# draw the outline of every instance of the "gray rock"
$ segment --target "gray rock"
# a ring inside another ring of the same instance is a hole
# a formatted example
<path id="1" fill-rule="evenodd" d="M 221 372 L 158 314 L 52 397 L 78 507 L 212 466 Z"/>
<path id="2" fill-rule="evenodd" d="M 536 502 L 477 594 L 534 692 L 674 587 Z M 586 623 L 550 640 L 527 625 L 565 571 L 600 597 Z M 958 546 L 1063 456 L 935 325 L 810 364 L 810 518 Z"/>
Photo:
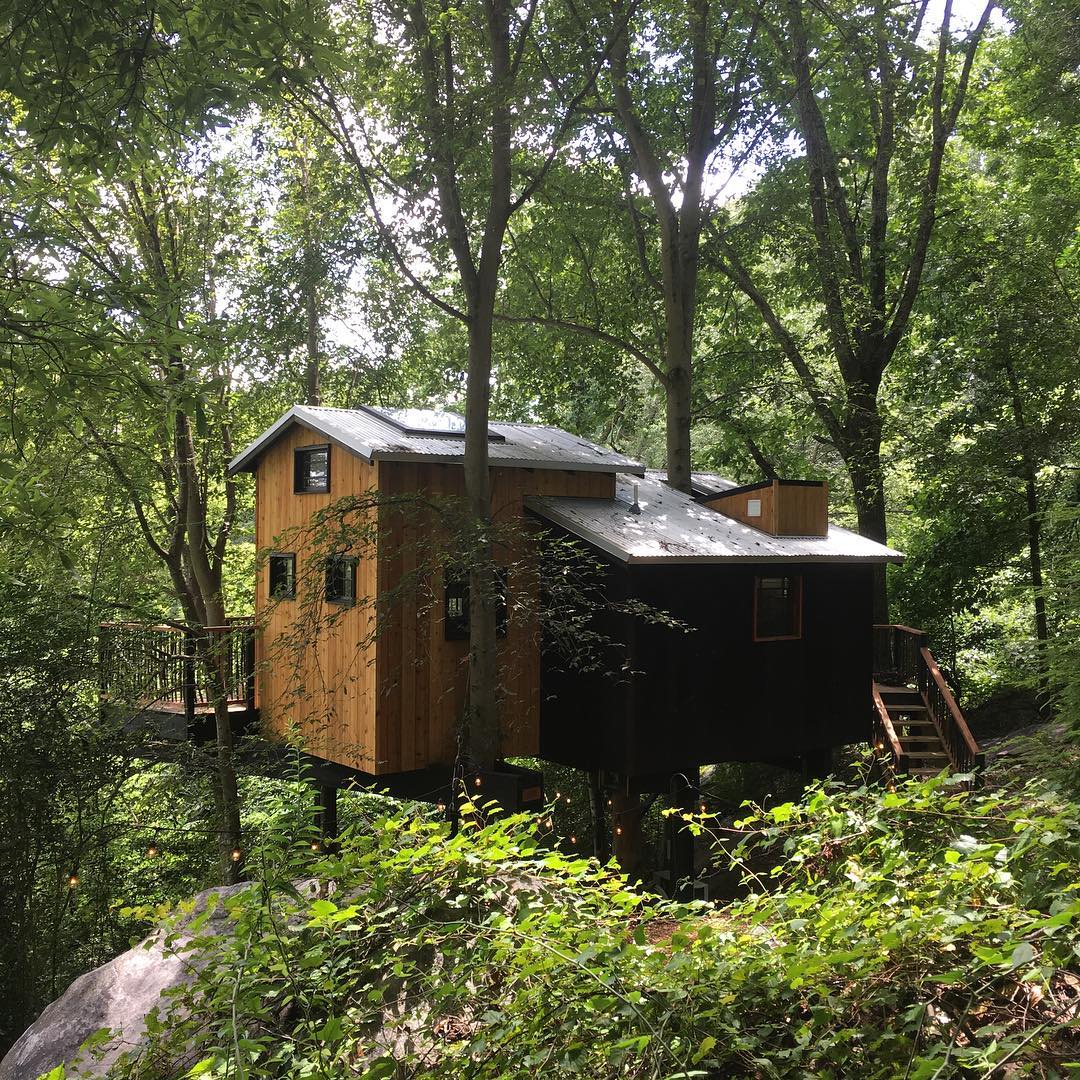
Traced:
<path id="1" fill-rule="evenodd" d="M 166 931 L 159 930 L 135 947 L 74 980 L 62 996 L 47 1007 L 0 1061 L 0 1080 L 33 1080 L 64 1063 L 70 1076 L 102 1077 L 122 1053 L 137 1049 L 145 1043 L 145 1017 L 158 1003 L 163 991 L 191 981 L 194 973 L 192 961 L 205 963 L 210 954 L 206 951 L 189 956 L 177 955 L 178 942 L 165 949 Z M 216 894 L 218 903 L 199 936 L 226 932 L 229 926 L 222 899 L 249 886 L 243 884 L 207 890 L 197 895 L 195 910 L 179 924 L 180 942 L 190 938 L 182 928 L 204 910 L 209 897 Z M 85 1039 L 102 1028 L 108 1028 L 117 1034 L 93 1056 L 79 1050 Z"/>

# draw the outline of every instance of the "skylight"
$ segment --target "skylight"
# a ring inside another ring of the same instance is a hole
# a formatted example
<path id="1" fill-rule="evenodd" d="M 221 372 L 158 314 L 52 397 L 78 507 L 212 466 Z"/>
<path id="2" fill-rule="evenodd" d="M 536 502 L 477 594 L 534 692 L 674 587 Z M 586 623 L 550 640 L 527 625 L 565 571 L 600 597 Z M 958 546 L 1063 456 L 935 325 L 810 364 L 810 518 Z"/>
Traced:
<path id="1" fill-rule="evenodd" d="M 417 408 L 400 408 L 369 406 L 361 406 L 364 410 L 389 423 L 404 434 L 412 436 L 463 439 L 465 434 L 466 426 L 464 417 L 457 413 L 441 410 Z M 505 442 L 505 436 L 489 431 L 488 441 Z"/>

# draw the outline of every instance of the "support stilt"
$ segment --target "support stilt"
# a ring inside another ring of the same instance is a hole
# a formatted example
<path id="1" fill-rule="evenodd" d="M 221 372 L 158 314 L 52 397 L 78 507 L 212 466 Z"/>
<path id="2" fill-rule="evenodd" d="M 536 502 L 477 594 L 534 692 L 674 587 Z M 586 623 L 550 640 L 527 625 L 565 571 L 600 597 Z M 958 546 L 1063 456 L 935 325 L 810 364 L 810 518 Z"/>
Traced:
<path id="1" fill-rule="evenodd" d="M 316 788 L 316 823 L 323 847 L 329 849 L 334 843 L 338 834 L 337 801 L 337 787 L 332 785 L 320 785 Z"/>
<path id="2" fill-rule="evenodd" d="M 700 770 L 695 769 L 687 774 L 678 774 L 672 778 L 669 806 L 676 812 L 667 818 L 667 827 L 669 831 L 668 846 L 670 857 L 670 873 L 675 899 L 688 900 L 692 898 L 696 867 L 695 862 L 694 837 L 682 815 L 695 813 Z"/>

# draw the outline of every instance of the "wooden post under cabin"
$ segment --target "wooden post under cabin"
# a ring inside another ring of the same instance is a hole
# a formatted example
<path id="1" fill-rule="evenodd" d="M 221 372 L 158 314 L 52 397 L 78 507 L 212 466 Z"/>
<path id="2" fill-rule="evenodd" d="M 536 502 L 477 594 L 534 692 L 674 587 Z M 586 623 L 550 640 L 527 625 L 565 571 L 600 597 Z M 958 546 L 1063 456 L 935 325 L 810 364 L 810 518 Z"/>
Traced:
<path id="1" fill-rule="evenodd" d="M 316 789 L 316 822 L 323 847 L 329 849 L 335 840 L 338 834 L 337 799 L 337 787 L 333 785 L 319 784 Z"/>

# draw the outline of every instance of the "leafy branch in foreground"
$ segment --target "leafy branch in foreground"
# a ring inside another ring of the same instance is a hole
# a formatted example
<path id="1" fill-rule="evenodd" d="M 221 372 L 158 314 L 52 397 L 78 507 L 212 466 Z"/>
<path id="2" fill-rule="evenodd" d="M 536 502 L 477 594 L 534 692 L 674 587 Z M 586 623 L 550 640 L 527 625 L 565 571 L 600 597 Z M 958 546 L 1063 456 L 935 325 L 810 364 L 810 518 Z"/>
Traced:
<path id="1" fill-rule="evenodd" d="M 210 962 L 153 1020 L 150 1048 L 114 1068 L 113 1076 L 330 1076 L 491 1077 L 543 1075 L 629 1076 L 895 1077 L 996 1076 L 1006 1064 L 1030 1075 L 1061 1076 L 1078 1057 L 1073 1027 L 1080 999 L 1076 966 L 1080 814 L 1043 783 L 1003 792 L 958 793 L 943 779 L 902 786 L 897 792 L 832 784 L 812 788 L 802 803 L 750 809 L 733 856 L 738 861 L 765 847 L 778 862 L 773 875 L 749 879 L 756 891 L 725 907 L 679 906 L 644 895 L 608 869 L 551 851 L 540 824 L 523 817 L 487 820 L 469 805 L 460 832 L 409 809 L 371 820 L 343 836 L 339 853 L 314 860 L 302 836 L 273 836 L 251 862 L 263 875 L 252 887 L 224 900 L 234 927 L 227 937 L 176 938 L 176 947 Z M 709 818 L 696 817 L 692 828 L 711 829 Z"/>

